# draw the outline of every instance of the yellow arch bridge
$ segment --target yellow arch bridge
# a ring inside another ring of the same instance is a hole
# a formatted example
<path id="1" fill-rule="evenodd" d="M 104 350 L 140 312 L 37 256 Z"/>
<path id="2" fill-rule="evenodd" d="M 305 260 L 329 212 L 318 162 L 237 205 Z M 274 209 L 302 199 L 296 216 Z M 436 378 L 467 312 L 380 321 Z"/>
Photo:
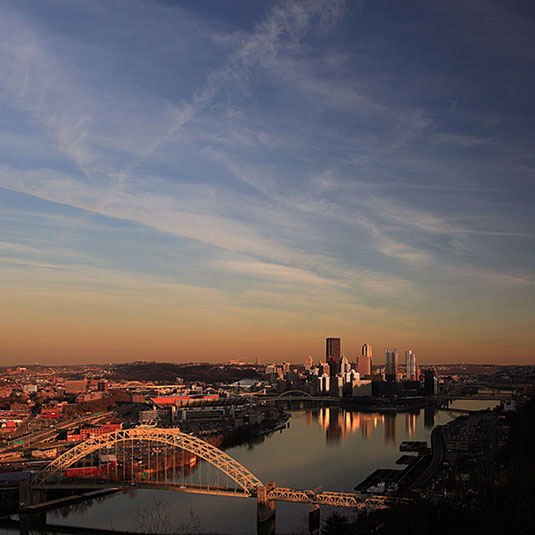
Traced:
<path id="1" fill-rule="evenodd" d="M 32 512 L 46 509 L 47 503 L 43 493 L 50 489 L 125 488 L 129 486 L 195 493 L 257 498 L 258 526 L 275 521 L 275 501 L 281 501 L 311 504 L 311 514 L 319 514 L 319 505 L 350 507 L 360 510 L 371 510 L 399 503 L 399 499 L 380 496 L 363 496 L 359 494 L 318 490 L 294 489 L 277 487 L 274 482 L 264 483 L 240 463 L 216 447 L 197 437 L 183 433 L 177 429 L 165 429 L 141 426 L 136 428 L 120 430 L 89 439 L 73 447 L 51 462 L 32 479 L 24 497 L 21 487 L 21 512 Z M 202 459 L 209 467 L 222 474 L 227 481 L 232 481 L 233 486 L 217 484 L 210 480 L 207 484 L 180 481 L 176 469 L 176 454 L 180 453 L 184 460 L 184 452 L 188 452 L 192 458 Z M 114 459 L 112 469 L 89 478 L 88 469 L 83 467 L 72 468 L 99 452 L 105 460 Z M 142 463 L 145 471 L 142 475 L 136 468 L 136 463 Z M 165 447 L 165 452 L 171 451 L 171 457 L 160 449 Z"/>

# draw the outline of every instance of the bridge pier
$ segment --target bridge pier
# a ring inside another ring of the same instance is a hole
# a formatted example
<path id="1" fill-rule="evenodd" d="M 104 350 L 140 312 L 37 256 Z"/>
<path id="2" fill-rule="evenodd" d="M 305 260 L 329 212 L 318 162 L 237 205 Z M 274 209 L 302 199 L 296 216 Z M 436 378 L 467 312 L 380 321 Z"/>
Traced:
<path id="1" fill-rule="evenodd" d="M 23 511 L 26 507 L 44 502 L 47 500 L 46 490 L 41 489 L 37 489 L 30 486 L 29 480 L 21 480 L 19 484 L 19 511 Z"/>
<path id="2" fill-rule="evenodd" d="M 309 535 L 320 535 L 320 504 L 311 503 L 309 513 Z"/>
<path id="3" fill-rule="evenodd" d="M 276 501 L 268 499 L 267 495 L 270 490 L 275 487 L 275 483 L 271 481 L 264 486 L 257 487 L 257 535 L 275 535 L 276 521 Z"/>
<path id="4" fill-rule="evenodd" d="M 32 488 L 28 480 L 21 480 L 19 483 L 19 530 L 22 535 L 25 535 L 33 533 L 46 525 L 47 519 L 47 513 L 43 512 L 30 514 L 25 514 L 24 511 L 28 506 L 44 502 L 47 498 L 45 490 Z"/>

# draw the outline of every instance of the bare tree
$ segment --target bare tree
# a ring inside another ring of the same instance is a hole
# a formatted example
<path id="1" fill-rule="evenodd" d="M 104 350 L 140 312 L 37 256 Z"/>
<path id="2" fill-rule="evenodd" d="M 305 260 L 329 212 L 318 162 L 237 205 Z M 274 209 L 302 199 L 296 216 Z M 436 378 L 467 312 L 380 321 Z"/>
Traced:
<path id="1" fill-rule="evenodd" d="M 166 511 L 168 504 L 160 495 L 157 497 L 153 497 L 151 505 L 144 507 L 139 507 L 136 512 L 134 519 L 136 530 L 142 533 L 157 535 L 163 535 L 176 533 L 176 529 L 173 529 L 170 512 Z"/>

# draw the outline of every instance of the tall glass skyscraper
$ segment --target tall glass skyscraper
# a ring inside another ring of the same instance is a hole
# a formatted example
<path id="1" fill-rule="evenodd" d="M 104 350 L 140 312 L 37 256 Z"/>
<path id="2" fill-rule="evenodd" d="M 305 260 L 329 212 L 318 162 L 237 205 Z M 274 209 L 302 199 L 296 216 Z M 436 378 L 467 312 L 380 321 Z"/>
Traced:
<path id="1" fill-rule="evenodd" d="M 416 356 L 410 349 L 405 352 L 406 362 L 406 376 L 407 380 L 415 381 L 418 380 L 418 373 L 417 369 Z"/>
<path id="2" fill-rule="evenodd" d="M 330 369 L 330 374 L 333 378 L 338 372 L 339 364 L 341 356 L 341 338 L 326 338 L 326 360 L 329 365 Z"/>
<path id="3" fill-rule="evenodd" d="M 341 338 L 326 338 L 326 357 L 327 361 L 334 360 L 339 361 L 341 356 Z"/>
<path id="4" fill-rule="evenodd" d="M 386 371 L 385 369 L 386 381 L 397 381 L 398 361 L 397 359 L 398 353 L 397 347 L 391 352 L 387 347 L 385 350 L 385 363 Z"/>

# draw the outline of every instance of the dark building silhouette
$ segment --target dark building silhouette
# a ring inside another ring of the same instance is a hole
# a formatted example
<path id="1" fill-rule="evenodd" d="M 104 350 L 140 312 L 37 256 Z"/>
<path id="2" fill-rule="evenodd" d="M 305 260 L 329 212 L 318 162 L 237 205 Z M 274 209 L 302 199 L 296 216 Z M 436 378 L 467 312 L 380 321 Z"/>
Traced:
<path id="1" fill-rule="evenodd" d="M 429 396 L 437 394 L 437 389 L 438 385 L 434 370 L 426 370 L 424 374 L 424 394 Z"/>
<path id="2" fill-rule="evenodd" d="M 330 376 L 334 377 L 338 371 L 338 367 L 341 356 L 341 338 L 326 338 L 326 360 L 329 365 L 330 371 Z"/>
<path id="3" fill-rule="evenodd" d="M 398 351 L 395 347 L 393 351 L 391 351 L 387 347 L 385 350 L 385 377 L 387 381 L 392 382 L 397 381 L 398 365 Z"/>
<path id="4" fill-rule="evenodd" d="M 327 360 L 331 359 L 335 359 L 339 362 L 341 355 L 341 338 L 326 338 L 326 358 Z"/>

